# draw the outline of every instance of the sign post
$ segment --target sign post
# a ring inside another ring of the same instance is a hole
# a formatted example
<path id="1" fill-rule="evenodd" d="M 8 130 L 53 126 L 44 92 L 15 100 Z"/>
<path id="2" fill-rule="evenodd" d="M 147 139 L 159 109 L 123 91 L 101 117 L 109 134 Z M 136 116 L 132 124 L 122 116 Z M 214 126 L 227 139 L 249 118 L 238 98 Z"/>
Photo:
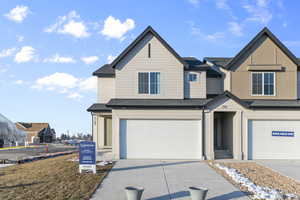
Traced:
<path id="1" fill-rule="evenodd" d="M 96 149 L 95 142 L 87 141 L 82 141 L 84 142 L 80 142 L 79 149 L 79 172 L 82 173 L 82 171 L 91 171 L 94 173 L 96 173 Z"/>

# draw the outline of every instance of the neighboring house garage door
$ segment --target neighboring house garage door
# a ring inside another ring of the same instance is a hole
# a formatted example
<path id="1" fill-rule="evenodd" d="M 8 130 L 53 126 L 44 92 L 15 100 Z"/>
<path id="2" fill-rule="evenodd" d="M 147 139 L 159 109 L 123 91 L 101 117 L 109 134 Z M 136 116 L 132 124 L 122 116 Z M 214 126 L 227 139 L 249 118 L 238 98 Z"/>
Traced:
<path id="1" fill-rule="evenodd" d="M 249 120 L 248 128 L 248 135 L 249 139 L 248 148 L 249 159 L 300 159 L 300 121 L 284 120 Z"/>
<path id="2" fill-rule="evenodd" d="M 120 125 L 120 158 L 137 159 L 202 159 L 201 120 L 152 120 L 121 120 Z"/>

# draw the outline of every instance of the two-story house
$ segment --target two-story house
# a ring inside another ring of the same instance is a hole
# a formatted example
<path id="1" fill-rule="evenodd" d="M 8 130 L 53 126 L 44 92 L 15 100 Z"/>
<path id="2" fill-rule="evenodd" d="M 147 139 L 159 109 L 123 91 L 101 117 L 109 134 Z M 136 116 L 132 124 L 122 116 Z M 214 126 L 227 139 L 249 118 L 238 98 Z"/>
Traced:
<path id="1" fill-rule="evenodd" d="M 206 57 L 203 61 L 190 57 L 182 57 L 152 28 L 148 27 L 110 64 L 106 64 L 92 74 L 98 77 L 98 102 L 87 110 L 92 113 L 93 140 L 97 143 L 97 149 L 106 148 L 111 148 L 115 159 L 215 159 L 229 157 L 236 159 L 300 159 L 300 131 L 299 70 L 300 62 L 287 47 L 266 28 L 259 32 L 234 58 Z"/>

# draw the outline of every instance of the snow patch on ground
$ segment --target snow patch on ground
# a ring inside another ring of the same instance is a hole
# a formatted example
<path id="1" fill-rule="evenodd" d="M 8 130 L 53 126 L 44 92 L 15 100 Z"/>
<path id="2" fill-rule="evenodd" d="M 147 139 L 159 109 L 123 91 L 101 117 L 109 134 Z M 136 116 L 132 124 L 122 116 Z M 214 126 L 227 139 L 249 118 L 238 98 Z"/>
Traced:
<path id="1" fill-rule="evenodd" d="M 255 184 L 252 181 L 245 177 L 235 169 L 233 168 L 229 168 L 218 163 L 214 165 L 219 169 L 225 171 L 225 172 L 228 176 L 232 178 L 232 180 L 247 188 L 249 192 L 250 192 L 255 195 L 251 196 L 255 199 L 278 200 L 281 199 L 298 199 L 297 195 L 293 194 L 284 194 L 280 191 L 270 188 L 266 187 L 262 187 Z"/>

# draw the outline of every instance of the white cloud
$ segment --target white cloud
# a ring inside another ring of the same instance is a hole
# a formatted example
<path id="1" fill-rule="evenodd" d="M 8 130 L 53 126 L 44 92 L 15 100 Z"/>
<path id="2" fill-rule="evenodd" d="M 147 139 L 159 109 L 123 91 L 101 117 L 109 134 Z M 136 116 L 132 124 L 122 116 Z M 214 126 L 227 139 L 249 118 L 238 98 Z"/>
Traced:
<path id="1" fill-rule="evenodd" d="M 65 94 L 68 98 L 79 99 L 83 97 L 80 93 L 85 92 L 96 92 L 97 84 L 97 78 L 95 77 L 83 78 L 78 78 L 70 74 L 66 73 L 64 73 L 56 72 L 56 73 L 43 77 L 40 78 L 35 81 L 34 85 L 31 86 L 31 88 L 39 90 L 45 90 L 57 92 L 61 94 Z"/>
<path id="2" fill-rule="evenodd" d="M 81 82 L 79 84 L 79 89 L 85 91 L 93 91 L 95 92 L 97 88 L 97 78 L 93 76 L 94 77 L 92 77 L 85 79 L 81 80 Z"/>
<path id="3" fill-rule="evenodd" d="M 15 62 L 19 63 L 28 62 L 32 60 L 35 56 L 35 49 L 33 47 L 29 46 L 23 46 L 19 52 L 15 55 Z"/>
<path id="4" fill-rule="evenodd" d="M 51 57 L 44 59 L 44 62 L 57 63 L 76 63 L 76 61 L 71 57 L 67 57 L 61 56 L 58 54 L 56 54 Z"/>
<path id="5" fill-rule="evenodd" d="M 75 37 L 79 38 L 88 37 L 89 35 L 89 34 L 85 25 L 83 22 L 78 22 L 71 20 L 70 22 L 64 25 L 63 29 L 57 31 L 60 33 L 65 34 L 69 34 L 74 36 Z"/>
<path id="6" fill-rule="evenodd" d="M 86 25 L 80 18 L 80 16 L 75 12 L 77 11 L 72 11 L 67 14 L 68 15 L 58 17 L 57 22 L 54 24 L 46 28 L 44 31 L 50 33 L 54 33 L 71 35 L 74 37 L 78 38 L 82 38 L 90 36 L 90 34 Z"/>
<path id="7" fill-rule="evenodd" d="M 108 55 L 107 60 L 107 61 L 109 64 L 112 63 L 117 56 Z"/>
<path id="8" fill-rule="evenodd" d="M 230 10 L 231 9 L 229 5 L 228 4 L 227 0 L 216 0 L 216 4 L 217 8 L 226 10 Z"/>
<path id="9" fill-rule="evenodd" d="M 194 5 L 198 5 L 200 2 L 200 0 L 188 0 L 189 2 L 190 3 Z"/>
<path id="10" fill-rule="evenodd" d="M 205 37 L 207 40 L 216 41 L 216 40 L 224 38 L 224 33 L 222 32 L 217 32 L 215 33 L 206 35 Z"/>
<path id="11" fill-rule="evenodd" d="M 23 42 L 24 40 L 24 36 L 20 35 L 15 36 L 17 37 L 17 41 L 19 42 Z"/>
<path id="12" fill-rule="evenodd" d="M 242 25 L 241 25 L 236 22 L 230 22 L 228 23 L 229 27 L 229 31 L 236 36 L 243 36 L 243 29 Z"/>
<path id="13" fill-rule="evenodd" d="M 251 4 L 248 3 L 243 5 L 243 8 L 251 15 L 245 20 L 247 21 L 251 21 L 258 22 L 265 25 L 269 23 L 269 22 L 273 17 L 273 16 L 270 10 L 269 11 L 268 4 L 270 2 L 263 0 L 257 0 L 255 5 Z"/>
<path id="14" fill-rule="evenodd" d="M 74 93 L 70 93 L 67 97 L 73 99 L 80 100 L 83 96 L 80 94 L 76 92 L 72 92 Z"/>
<path id="15" fill-rule="evenodd" d="M 92 64 L 99 60 L 98 56 L 89 56 L 87 57 L 82 57 L 81 60 L 86 64 Z"/>
<path id="16" fill-rule="evenodd" d="M 202 39 L 213 42 L 219 41 L 217 40 L 224 38 L 224 32 L 217 32 L 210 34 L 206 34 L 199 29 L 201 28 L 196 27 L 194 22 L 190 21 L 187 23 L 190 25 L 191 29 L 191 34 L 197 36 Z"/>
<path id="17" fill-rule="evenodd" d="M 74 88 L 77 86 L 79 79 L 70 74 L 56 72 L 57 73 L 37 79 L 35 83 L 34 88 L 40 89 L 47 88 L 51 87 L 61 89 L 69 89 Z"/>
<path id="18" fill-rule="evenodd" d="M 113 38 L 122 40 L 125 38 L 124 36 L 127 32 L 131 30 L 135 27 L 135 23 L 134 20 L 130 19 L 126 19 L 123 23 L 118 19 L 113 17 L 114 16 L 110 16 L 105 20 L 103 30 L 102 28 L 101 34 L 107 37 L 108 38 Z"/>
<path id="19" fill-rule="evenodd" d="M 7 56 L 12 56 L 12 55 L 16 50 L 16 48 L 10 48 L 8 49 L 4 49 L 1 51 L 0 52 L 0 58 L 9 57 Z"/>
<path id="20" fill-rule="evenodd" d="M 9 19 L 18 23 L 21 23 L 27 16 L 30 12 L 29 8 L 27 6 L 17 5 L 16 7 L 11 10 L 9 10 L 11 11 L 3 16 L 7 17 Z"/>
<path id="21" fill-rule="evenodd" d="M 20 85 L 24 84 L 24 81 L 22 80 L 17 80 L 13 82 L 15 83 L 14 84 Z"/>
<path id="22" fill-rule="evenodd" d="M 266 7 L 268 3 L 268 0 L 257 0 L 257 5 L 260 7 Z"/>
<path id="23" fill-rule="evenodd" d="M 287 46 L 290 47 L 294 47 L 292 46 L 299 47 L 300 45 L 300 41 L 286 41 L 282 42 Z"/>

